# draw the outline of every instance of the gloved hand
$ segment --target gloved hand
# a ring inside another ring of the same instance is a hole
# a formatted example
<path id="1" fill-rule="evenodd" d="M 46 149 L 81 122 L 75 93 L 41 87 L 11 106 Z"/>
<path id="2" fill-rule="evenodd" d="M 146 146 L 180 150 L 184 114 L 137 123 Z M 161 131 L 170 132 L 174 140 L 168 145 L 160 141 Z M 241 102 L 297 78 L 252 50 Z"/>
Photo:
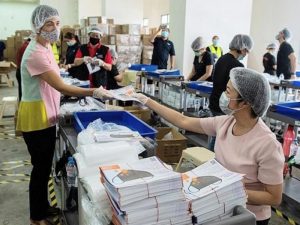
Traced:
<path id="1" fill-rule="evenodd" d="M 100 59 L 96 58 L 93 60 L 93 62 L 95 65 L 99 65 L 100 67 L 104 65 L 104 61 Z"/>
<path id="2" fill-rule="evenodd" d="M 146 104 L 149 99 L 150 98 L 140 93 L 133 92 L 131 95 L 131 97 L 134 97 L 135 98 L 144 105 Z"/>
<path id="3" fill-rule="evenodd" d="M 108 90 L 104 89 L 101 85 L 100 87 L 94 90 L 93 93 L 93 97 L 95 98 L 99 98 L 103 100 L 113 98 L 113 97 Z"/>
<path id="4" fill-rule="evenodd" d="M 86 63 L 90 63 L 94 60 L 89 56 L 84 56 L 83 59 L 84 63 L 88 64 Z"/>

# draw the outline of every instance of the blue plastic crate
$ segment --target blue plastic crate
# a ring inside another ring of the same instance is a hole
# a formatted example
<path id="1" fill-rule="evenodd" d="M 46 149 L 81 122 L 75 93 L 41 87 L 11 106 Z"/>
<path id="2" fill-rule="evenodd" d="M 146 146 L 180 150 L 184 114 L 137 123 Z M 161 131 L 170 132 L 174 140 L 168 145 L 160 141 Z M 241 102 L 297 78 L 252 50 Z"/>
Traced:
<path id="1" fill-rule="evenodd" d="M 300 71 L 296 71 L 296 76 L 299 77 L 300 77 Z"/>
<path id="2" fill-rule="evenodd" d="M 194 81 L 192 81 L 187 84 L 187 87 L 193 89 L 207 93 L 211 93 L 213 88 L 213 84 L 212 83 L 204 82 Z"/>
<path id="3" fill-rule="evenodd" d="M 288 116 L 295 119 L 300 119 L 300 102 L 287 102 L 285 103 L 281 103 L 275 104 L 273 105 L 273 109 L 275 109 L 275 112 L 282 114 L 286 116 Z"/>
<path id="4" fill-rule="evenodd" d="M 125 126 L 131 129 L 131 130 L 139 132 L 141 136 L 146 137 L 148 137 L 152 139 L 156 139 L 155 138 L 157 131 L 147 124 L 127 111 L 96 111 L 94 112 L 75 112 L 74 115 L 74 127 L 77 132 L 78 133 L 82 131 L 84 129 L 92 122 L 97 119 L 101 118 L 102 121 L 106 122 L 110 122 Z"/>
<path id="5" fill-rule="evenodd" d="M 296 80 L 292 81 L 291 80 L 291 85 L 295 87 L 300 87 L 300 81 Z"/>
<path id="6" fill-rule="evenodd" d="M 151 71 L 155 71 L 159 68 L 158 67 L 157 65 L 139 64 L 132 64 L 134 65 L 130 65 L 132 66 L 128 68 L 129 70 L 142 71 L 148 72 Z"/>

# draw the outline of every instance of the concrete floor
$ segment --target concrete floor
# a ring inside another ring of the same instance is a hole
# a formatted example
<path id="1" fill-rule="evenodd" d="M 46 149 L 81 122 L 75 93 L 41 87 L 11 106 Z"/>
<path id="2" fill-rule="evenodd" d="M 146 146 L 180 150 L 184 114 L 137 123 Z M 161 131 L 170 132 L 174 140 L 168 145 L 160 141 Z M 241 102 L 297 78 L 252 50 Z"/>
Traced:
<path id="1" fill-rule="evenodd" d="M 20 225 L 29 224 L 28 190 L 28 181 L 17 183 L 1 184 L 1 181 L 6 181 L 23 178 L 24 177 L 6 177 L 0 176 L 0 225 Z M 8 136 L 4 133 L 14 135 L 14 129 L 13 118 L 4 118 L 4 122 L 0 122 L 0 174 L 16 174 L 20 173 L 25 174 L 29 174 L 31 170 L 31 165 L 26 165 L 13 169 L 11 167 L 19 165 L 22 163 L 14 164 L 2 164 L 6 162 L 24 160 L 30 159 L 26 146 L 22 138 L 15 139 L 14 136 L 9 140 L 1 139 Z M 300 211 L 293 206 L 283 202 L 279 209 L 292 218 L 296 219 L 296 222 L 300 223 Z M 0 87 L 0 102 L 3 96 L 17 96 L 17 82 L 15 82 L 15 86 L 12 88 L 4 87 Z M 272 215 L 270 225 L 288 225 L 289 223 L 285 220 L 273 214 Z M 7 116 L 12 114 L 13 109 L 9 109 L 6 113 Z M 15 77 L 13 72 L 11 77 Z M 56 195 L 59 199 L 59 194 Z M 295 211 L 292 214 L 291 211 Z"/>

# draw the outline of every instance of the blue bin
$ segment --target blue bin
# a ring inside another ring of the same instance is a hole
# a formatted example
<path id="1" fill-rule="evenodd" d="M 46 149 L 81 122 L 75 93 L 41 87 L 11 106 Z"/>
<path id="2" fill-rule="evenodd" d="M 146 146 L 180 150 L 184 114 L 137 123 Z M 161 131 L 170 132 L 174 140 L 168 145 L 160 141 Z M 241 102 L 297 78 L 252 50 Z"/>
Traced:
<path id="1" fill-rule="evenodd" d="M 207 83 L 196 81 L 192 81 L 187 84 L 187 87 L 193 89 L 207 93 L 211 93 L 213 88 L 212 83 L 207 84 Z"/>
<path id="2" fill-rule="evenodd" d="M 116 124 L 125 126 L 131 129 L 131 130 L 139 132 L 141 136 L 146 137 L 148 137 L 152 139 L 156 139 L 155 138 L 157 131 L 147 124 L 130 113 L 126 111 L 96 111 L 94 112 L 75 112 L 74 115 L 74 127 L 77 132 L 78 133 L 85 129 L 89 124 L 90 123 L 97 119 L 101 118 L 102 121 L 107 122 L 115 123 Z"/>
<path id="3" fill-rule="evenodd" d="M 143 71 L 147 72 L 151 71 L 155 71 L 159 68 L 158 67 L 157 65 L 139 64 L 132 64 L 134 65 L 130 65 L 132 66 L 127 69 L 137 71 Z"/>
<path id="4" fill-rule="evenodd" d="M 286 116 L 288 116 L 295 119 L 300 119 L 300 102 L 287 102 L 285 103 L 281 103 L 275 104 L 273 105 L 273 109 L 275 109 L 275 112 L 282 114 Z"/>
<path id="5" fill-rule="evenodd" d="M 300 77 L 300 71 L 296 71 L 296 76 L 299 77 Z"/>

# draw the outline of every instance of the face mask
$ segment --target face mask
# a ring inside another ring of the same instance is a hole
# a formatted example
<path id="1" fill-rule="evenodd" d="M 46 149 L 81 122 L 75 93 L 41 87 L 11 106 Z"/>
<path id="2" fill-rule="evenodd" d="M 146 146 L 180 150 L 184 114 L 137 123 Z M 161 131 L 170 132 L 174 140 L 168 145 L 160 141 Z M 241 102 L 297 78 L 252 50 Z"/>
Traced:
<path id="1" fill-rule="evenodd" d="M 76 42 L 72 40 L 70 41 L 68 41 L 67 44 L 69 46 L 73 46 Z"/>
<path id="2" fill-rule="evenodd" d="M 93 45 L 97 45 L 99 42 L 100 40 L 101 39 L 97 38 L 90 37 L 89 42 Z"/>
<path id="3" fill-rule="evenodd" d="M 214 46 L 217 46 L 219 42 L 218 40 L 214 40 L 212 41 Z"/>
<path id="4" fill-rule="evenodd" d="M 234 110 L 230 109 L 228 106 L 231 100 L 241 100 L 241 98 L 233 99 L 228 98 L 226 94 L 224 93 L 226 92 L 223 92 L 219 100 L 219 105 L 222 111 L 227 115 L 232 115 L 243 108 L 244 107 Z"/>
<path id="5" fill-rule="evenodd" d="M 59 40 L 60 32 L 60 30 L 58 29 L 56 29 L 51 32 L 42 31 L 40 32 L 40 36 L 51 43 L 55 42 Z"/>
<path id="6" fill-rule="evenodd" d="M 245 57 L 245 55 L 241 54 L 240 54 L 237 59 L 240 61 L 244 59 Z"/>
<path id="7" fill-rule="evenodd" d="M 194 52 L 195 56 L 200 56 L 201 54 L 201 52 Z"/>
<path id="8" fill-rule="evenodd" d="M 161 34 L 164 38 L 167 38 L 169 36 L 169 32 L 167 31 L 162 31 Z"/>

